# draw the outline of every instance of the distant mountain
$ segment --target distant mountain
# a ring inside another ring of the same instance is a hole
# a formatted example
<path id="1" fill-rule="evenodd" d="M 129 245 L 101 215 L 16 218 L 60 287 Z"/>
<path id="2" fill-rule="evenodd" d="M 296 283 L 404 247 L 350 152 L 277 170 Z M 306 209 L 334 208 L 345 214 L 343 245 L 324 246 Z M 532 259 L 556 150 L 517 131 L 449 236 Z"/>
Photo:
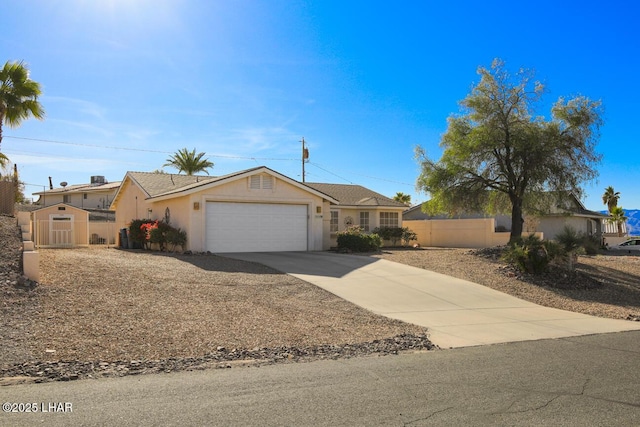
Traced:
<path id="1" fill-rule="evenodd" d="M 640 236 L 640 209 L 624 209 L 626 218 L 627 216 L 627 222 L 628 234 L 631 236 Z M 599 211 L 604 214 L 608 214 L 608 211 L 604 210 L 605 211 Z"/>

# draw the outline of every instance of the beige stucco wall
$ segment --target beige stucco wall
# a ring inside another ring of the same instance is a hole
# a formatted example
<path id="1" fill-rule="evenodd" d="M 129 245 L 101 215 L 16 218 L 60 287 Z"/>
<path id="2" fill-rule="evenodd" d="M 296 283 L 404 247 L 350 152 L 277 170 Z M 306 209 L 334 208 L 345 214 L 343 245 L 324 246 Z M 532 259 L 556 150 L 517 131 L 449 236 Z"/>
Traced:
<path id="1" fill-rule="evenodd" d="M 508 243 L 510 236 L 510 232 L 495 232 L 495 220 L 492 218 L 479 218 L 477 219 L 454 219 L 432 220 L 405 220 L 402 225 L 407 227 L 416 233 L 418 237 L 417 243 L 426 247 L 479 248 L 504 245 Z M 538 237 L 543 238 L 543 233 L 535 233 Z M 531 233 L 523 233 L 524 237 Z"/>
<path id="2" fill-rule="evenodd" d="M 206 224 L 207 202 L 282 203 L 307 205 L 309 214 L 308 222 L 308 250 L 324 250 L 329 248 L 324 238 L 324 228 L 328 228 L 329 203 L 322 198 L 287 182 L 276 178 L 274 189 L 250 189 L 248 177 L 242 177 L 236 180 L 207 186 L 201 190 L 181 196 L 157 200 L 147 201 L 142 191 L 128 180 L 123 183 L 116 206 L 116 222 L 118 229 L 125 228 L 132 219 L 147 218 L 154 220 L 164 219 L 166 208 L 170 209 L 170 225 L 187 231 L 187 244 L 185 249 L 197 252 L 206 251 Z"/>
<path id="3" fill-rule="evenodd" d="M 128 179 L 124 181 L 120 190 L 120 195 L 116 206 L 115 221 L 117 229 L 127 228 L 133 219 L 143 219 L 147 218 L 147 212 L 151 207 L 151 203 L 149 203 L 145 200 L 147 196 L 145 194 L 139 187 L 133 184 Z"/>
<path id="4" fill-rule="evenodd" d="M 423 246 L 448 247 L 473 248 L 489 247 L 494 245 L 495 221 L 493 218 L 485 218 L 481 219 L 455 219 L 433 220 L 422 220 L 404 221 L 404 226 L 415 232 L 418 236 L 417 243 Z"/>

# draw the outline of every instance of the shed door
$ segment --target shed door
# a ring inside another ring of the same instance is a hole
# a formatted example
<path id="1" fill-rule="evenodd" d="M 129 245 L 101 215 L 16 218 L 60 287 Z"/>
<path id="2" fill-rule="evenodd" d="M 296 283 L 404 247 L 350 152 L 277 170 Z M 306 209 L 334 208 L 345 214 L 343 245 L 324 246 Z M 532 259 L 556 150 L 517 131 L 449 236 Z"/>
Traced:
<path id="1" fill-rule="evenodd" d="M 308 220 L 307 205 L 247 203 L 217 202 L 208 202 L 206 206 L 206 250 L 213 252 L 256 252 L 279 251 L 306 251 L 308 247 L 307 243 L 308 235 Z"/>
<path id="2" fill-rule="evenodd" d="M 72 246 L 74 242 L 74 238 L 73 234 L 74 230 L 74 215 L 50 215 L 49 220 L 49 246 Z"/>

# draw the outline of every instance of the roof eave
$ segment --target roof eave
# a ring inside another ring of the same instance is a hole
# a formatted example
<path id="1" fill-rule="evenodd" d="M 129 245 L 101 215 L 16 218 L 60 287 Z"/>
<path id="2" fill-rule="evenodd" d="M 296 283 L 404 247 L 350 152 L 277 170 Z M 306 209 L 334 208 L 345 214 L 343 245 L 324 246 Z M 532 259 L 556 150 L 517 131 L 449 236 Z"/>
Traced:
<path id="1" fill-rule="evenodd" d="M 200 185 L 183 190 L 179 189 L 174 190 L 159 195 L 146 197 L 146 200 L 154 201 L 161 201 L 193 194 L 201 191 L 204 187 L 213 188 L 235 180 L 243 179 L 256 173 L 261 172 L 266 172 L 276 177 L 281 180 L 324 199 L 333 204 L 339 204 L 339 202 L 333 198 L 308 186 L 302 184 L 265 166 L 261 166 L 231 174 L 212 181 L 205 181 Z"/>

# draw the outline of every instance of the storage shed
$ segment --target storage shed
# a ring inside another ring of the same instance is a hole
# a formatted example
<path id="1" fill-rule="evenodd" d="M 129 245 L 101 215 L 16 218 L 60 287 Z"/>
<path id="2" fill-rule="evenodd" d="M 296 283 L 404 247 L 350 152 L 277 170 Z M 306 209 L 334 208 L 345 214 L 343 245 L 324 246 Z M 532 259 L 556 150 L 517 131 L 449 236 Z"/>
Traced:
<path id="1" fill-rule="evenodd" d="M 56 204 L 32 212 L 33 229 L 35 246 L 42 248 L 52 248 L 85 246 L 89 246 L 89 212 L 85 210 L 64 204 Z"/>

